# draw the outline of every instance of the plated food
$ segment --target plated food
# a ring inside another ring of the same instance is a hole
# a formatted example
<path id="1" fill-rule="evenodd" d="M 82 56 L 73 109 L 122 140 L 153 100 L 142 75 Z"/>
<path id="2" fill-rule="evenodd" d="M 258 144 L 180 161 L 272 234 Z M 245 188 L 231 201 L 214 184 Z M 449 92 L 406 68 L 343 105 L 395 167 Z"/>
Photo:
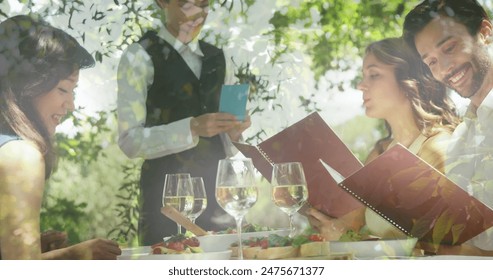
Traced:
<path id="1" fill-rule="evenodd" d="M 385 258 L 408 257 L 412 255 L 417 239 L 412 238 L 393 240 L 361 240 L 359 235 L 350 234 L 340 240 L 360 240 L 358 241 L 335 241 L 327 242 L 318 233 L 308 232 L 291 238 L 287 236 L 289 229 L 284 235 L 270 234 L 263 236 L 244 238 L 243 242 L 243 254 L 245 259 L 257 259 L 261 260 L 280 259 L 366 259 Z M 122 249 L 122 255 L 117 259 L 126 260 L 227 260 L 233 258 L 237 255 L 236 234 L 228 234 L 234 237 L 231 242 L 226 245 L 227 249 L 213 248 L 209 250 L 205 249 L 199 238 L 182 236 L 173 236 L 151 246 L 146 246 Z M 220 241 L 223 235 L 210 235 L 218 237 Z M 228 245 L 233 242 L 233 246 Z"/>
<path id="2" fill-rule="evenodd" d="M 271 234 L 266 237 L 250 238 L 242 242 L 243 246 L 243 255 L 245 259 L 266 259 L 264 260 L 275 259 L 302 258 L 318 256 L 328 256 L 330 252 L 328 243 L 318 234 L 300 235 L 293 238 L 286 236 L 282 236 L 275 234 Z M 231 247 L 233 257 L 237 255 L 238 246 L 235 244 Z"/>
<path id="3" fill-rule="evenodd" d="M 297 236 L 294 240 L 294 244 L 300 246 L 300 250 L 299 257 L 306 257 L 327 256 L 331 254 L 329 246 L 330 242 L 326 241 L 321 235 L 316 233 L 308 234 Z"/>
<path id="4" fill-rule="evenodd" d="M 153 254 L 181 254 L 200 253 L 205 252 L 200 248 L 200 244 L 199 240 L 195 237 L 188 237 L 183 234 L 179 234 L 168 238 L 163 239 L 163 242 L 156 243 L 151 246 L 152 251 L 150 252 Z"/>
<path id="5" fill-rule="evenodd" d="M 243 253 L 244 259 L 278 259 L 289 258 L 297 256 L 299 248 L 292 246 L 292 239 L 286 236 L 282 236 L 275 234 L 271 234 L 265 237 L 253 237 L 246 240 L 242 242 L 243 246 Z M 232 245 L 233 256 L 238 255 L 238 247 L 236 243 Z"/>
<path id="6" fill-rule="evenodd" d="M 117 258 L 121 260 L 226 260 L 231 258 L 231 250 L 213 251 L 208 252 L 203 250 L 200 246 L 200 242 L 197 238 L 181 234 L 164 238 L 162 242 L 157 243 L 150 246 L 144 246 L 124 249 L 121 256 Z"/>
<path id="7" fill-rule="evenodd" d="M 229 250 L 231 244 L 237 242 L 239 236 L 236 234 L 236 230 L 230 228 L 229 230 L 218 232 L 210 232 L 210 234 L 202 236 L 198 236 L 197 239 L 200 241 L 201 247 L 204 251 L 220 251 Z M 277 234 L 281 236 L 287 236 L 289 233 L 289 229 L 272 229 L 267 227 L 253 226 L 248 226 L 248 225 L 242 228 L 242 238 L 245 239 L 260 237 L 265 237 L 270 235 L 268 234 Z M 243 233 L 243 229 L 248 230 Z M 260 230 L 258 231 L 250 231 L 252 230 Z"/>
<path id="8" fill-rule="evenodd" d="M 412 255 L 417 239 L 413 238 L 390 240 L 384 240 L 368 235 L 363 232 L 354 232 L 350 231 L 343 235 L 339 241 L 325 241 L 321 235 L 311 230 L 307 230 L 302 234 L 298 235 L 293 238 L 271 234 L 267 237 L 257 238 L 251 238 L 243 240 L 243 255 L 245 259 L 291 259 L 295 258 L 304 259 L 351 259 L 355 258 L 360 259 L 370 259 L 390 257 L 408 257 Z M 232 257 L 236 255 L 238 249 L 237 246 L 232 246 Z"/>

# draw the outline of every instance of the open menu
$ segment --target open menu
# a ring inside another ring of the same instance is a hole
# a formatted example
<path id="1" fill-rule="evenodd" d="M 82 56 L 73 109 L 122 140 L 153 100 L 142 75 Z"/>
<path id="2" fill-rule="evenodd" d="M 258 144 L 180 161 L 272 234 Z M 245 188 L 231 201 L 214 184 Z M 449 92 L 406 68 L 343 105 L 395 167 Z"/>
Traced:
<path id="1" fill-rule="evenodd" d="M 362 167 L 361 163 L 319 115 L 315 112 L 255 146 L 235 142 L 233 143 L 243 155 L 250 158 L 258 171 L 270 182 L 272 174 L 273 164 L 287 162 L 301 162 L 304 170 L 309 194 L 308 203 L 313 207 L 332 217 L 340 217 L 357 208 L 362 207 L 361 203 L 339 187 L 333 178 L 327 173 L 319 162 L 320 158 L 335 168 L 345 176 L 349 176 Z"/>
<path id="2" fill-rule="evenodd" d="M 435 244 L 458 245 L 481 233 L 493 225 L 493 210 L 469 194 L 450 180 L 437 170 L 412 153 L 402 145 L 398 144 L 388 150 L 365 166 L 341 181 L 338 185 L 409 236 L 417 238 L 421 241 Z M 339 172 L 336 167 L 327 162 L 327 174 L 331 174 L 335 177 L 333 172 Z"/>

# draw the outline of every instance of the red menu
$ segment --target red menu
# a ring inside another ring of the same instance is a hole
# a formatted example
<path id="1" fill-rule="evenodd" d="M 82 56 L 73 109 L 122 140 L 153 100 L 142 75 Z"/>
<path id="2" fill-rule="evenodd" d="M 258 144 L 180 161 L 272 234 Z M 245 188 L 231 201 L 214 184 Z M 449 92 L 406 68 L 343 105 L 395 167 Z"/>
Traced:
<path id="1" fill-rule="evenodd" d="M 309 194 L 308 201 L 311 206 L 318 209 L 328 215 L 334 217 L 339 217 L 361 206 L 361 203 L 339 187 L 332 177 L 325 171 L 318 159 L 322 159 L 335 168 L 344 176 L 348 176 L 361 168 L 362 164 L 352 153 L 321 117 L 315 112 L 255 146 L 235 142 L 234 145 L 247 157 L 251 158 L 255 167 L 267 180 L 271 180 L 273 164 L 285 162 L 301 162 L 304 170 Z"/>
<path id="2" fill-rule="evenodd" d="M 493 210 L 469 194 L 446 177 L 440 172 L 428 164 L 401 145 L 396 145 L 342 181 L 339 185 L 349 193 L 408 235 L 417 238 L 421 241 L 437 244 L 458 245 L 468 240 L 493 226 Z M 337 167 L 331 166 L 337 171 Z"/>

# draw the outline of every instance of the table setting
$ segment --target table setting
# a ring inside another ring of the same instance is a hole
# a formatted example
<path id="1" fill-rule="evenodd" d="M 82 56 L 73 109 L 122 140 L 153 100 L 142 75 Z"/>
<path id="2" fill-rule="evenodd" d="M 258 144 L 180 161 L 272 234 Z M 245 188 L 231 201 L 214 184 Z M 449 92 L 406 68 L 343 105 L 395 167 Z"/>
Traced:
<path id="1" fill-rule="evenodd" d="M 161 213 L 172 220 L 177 224 L 177 235 L 164 237 L 162 242 L 149 246 L 123 248 L 118 260 L 216 260 L 271 259 L 341 260 L 437 260 L 493 259 L 492 257 L 440 255 L 434 256 L 424 255 L 421 250 L 416 249 L 418 238 L 408 238 L 387 240 L 372 238 L 368 240 L 334 241 L 326 241 L 316 232 L 296 234 L 292 215 L 303 207 L 308 199 L 307 184 L 301 163 L 297 162 L 273 164 L 271 187 L 271 201 L 289 216 L 290 228 L 274 228 L 257 227 L 251 232 L 244 232 L 243 217 L 257 201 L 258 190 L 254 174 L 254 167 L 250 158 L 219 160 L 216 181 L 215 196 L 218 203 L 226 212 L 235 218 L 237 228 L 222 232 L 209 232 L 195 224 L 195 220 L 207 208 L 207 198 L 202 178 L 192 177 L 188 174 L 166 174 L 163 192 Z M 182 226 L 187 231 L 182 234 Z"/>

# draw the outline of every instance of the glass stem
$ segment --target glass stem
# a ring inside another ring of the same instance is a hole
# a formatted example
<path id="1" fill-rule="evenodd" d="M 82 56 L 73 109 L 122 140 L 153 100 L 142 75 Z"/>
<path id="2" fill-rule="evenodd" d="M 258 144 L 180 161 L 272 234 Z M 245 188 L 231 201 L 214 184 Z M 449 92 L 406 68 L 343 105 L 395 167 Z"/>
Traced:
<path id="1" fill-rule="evenodd" d="M 235 218 L 236 222 L 237 229 L 238 243 L 238 258 L 239 260 L 243 260 L 242 240 L 241 233 L 242 226 L 242 222 L 243 216 Z"/>
<path id="2" fill-rule="evenodd" d="M 179 224 L 177 224 L 177 230 L 178 234 L 181 234 L 181 225 Z"/>
<path id="3" fill-rule="evenodd" d="M 289 218 L 290 226 L 290 230 L 289 237 L 292 238 L 294 237 L 296 232 L 296 228 L 295 228 L 293 220 L 294 218 L 293 219 L 293 214 L 288 214 Z"/>

